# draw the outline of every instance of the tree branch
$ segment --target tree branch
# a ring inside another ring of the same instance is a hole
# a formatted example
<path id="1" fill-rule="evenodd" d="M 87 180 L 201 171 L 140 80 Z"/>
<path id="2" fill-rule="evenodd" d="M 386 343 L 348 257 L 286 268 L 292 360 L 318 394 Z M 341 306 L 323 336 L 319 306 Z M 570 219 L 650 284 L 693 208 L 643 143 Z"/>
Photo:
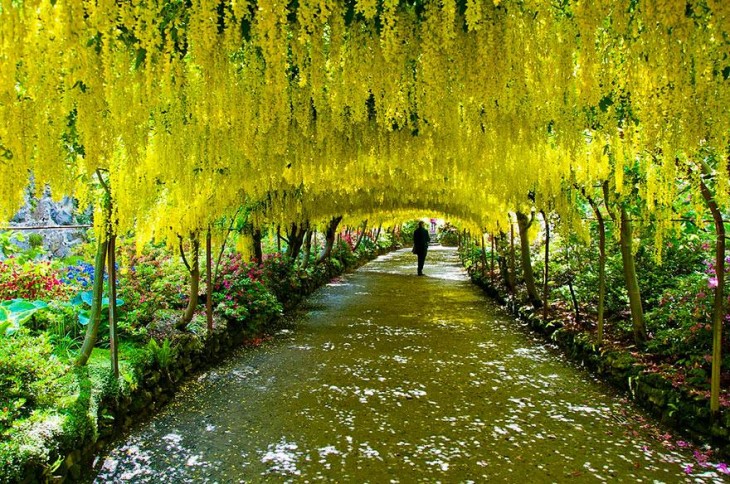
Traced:
<path id="1" fill-rule="evenodd" d="M 189 273 L 193 273 L 191 267 L 188 262 L 184 251 L 183 244 L 183 237 L 179 235 L 178 234 L 179 242 L 179 246 L 180 254 L 185 265 Z"/>

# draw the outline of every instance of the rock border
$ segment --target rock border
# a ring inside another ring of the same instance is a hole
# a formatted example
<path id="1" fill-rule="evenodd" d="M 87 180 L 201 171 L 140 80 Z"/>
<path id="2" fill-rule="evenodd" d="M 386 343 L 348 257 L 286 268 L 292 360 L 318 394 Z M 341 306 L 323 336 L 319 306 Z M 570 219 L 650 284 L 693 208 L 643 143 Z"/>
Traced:
<path id="1" fill-rule="evenodd" d="M 628 396 L 650 414 L 679 433 L 697 441 L 709 443 L 717 449 L 719 457 L 730 457 L 730 411 L 726 408 L 721 408 L 719 415 L 713 419 L 707 397 L 689 393 L 686 389 L 675 387 L 672 382 L 656 373 L 646 371 L 645 367 L 628 352 L 615 350 L 603 351 L 590 341 L 587 334 L 566 329 L 559 321 L 544 321 L 531 306 L 524 306 L 496 289 L 487 282 L 470 275 L 471 282 L 479 287 L 505 310 L 527 324 L 531 330 L 541 335 L 554 344 L 572 361 L 581 365 Z"/>

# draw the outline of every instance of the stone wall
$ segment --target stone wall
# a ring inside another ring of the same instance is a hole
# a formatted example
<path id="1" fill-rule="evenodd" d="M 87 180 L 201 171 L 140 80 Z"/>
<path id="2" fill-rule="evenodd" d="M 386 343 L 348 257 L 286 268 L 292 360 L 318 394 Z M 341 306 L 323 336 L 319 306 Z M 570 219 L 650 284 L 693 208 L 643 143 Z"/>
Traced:
<path id="1" fill-rule="evenodd" d="M 142 373 L 139 385 L 132 393 L 115 400 L 101 401 L 96 411 L 98 426 L 97 434 L 71 449 L 65 449 L 63 463 L 49 476 L 54 482 L 75 481 L 82 480 L 92 463 L 92 459 L 115 437 L 130 428 L 133 424 L 141 422 L 153 415 L 169 402 L 180 385 L 190 375 L 220 362 L 246 341 L 246 335 L 241 325 L 229 325 L 221 320 L 216 320 L 215 330 L 204 340 L 192 334 L 180 334 L 174 341 L 175 355 L 164 368 L 156 364 L 150 365 L 140 369 Z M 27 476 L 27 482 L 40 482 L 49 480 L 47 469 L 35 468 Z"/>
<path id="2" fill-rule="evenodd" d="M 9 223 L 8 227 L 27 227 L 70 226 L 79 225 L 75 201 L 69 197 L 64 197 L 59 201 L 53 201 L 49 188 L 39 197 L 26 196 L 26 203 L 16 214 Z M 42 237 L 45 250 L 54 258 L 65 257 L 71 254 L 72 249 L 83 242 L 86 230 L 85 228 L 71 228 L 67 229 L 22 230 L 23 240 L 16 238 L 13 242 L 21 249 L 29 249 L 28 235 L 36 233 Z M 86 213 L 82 218 L 90 220 L 90 214 Z"/>

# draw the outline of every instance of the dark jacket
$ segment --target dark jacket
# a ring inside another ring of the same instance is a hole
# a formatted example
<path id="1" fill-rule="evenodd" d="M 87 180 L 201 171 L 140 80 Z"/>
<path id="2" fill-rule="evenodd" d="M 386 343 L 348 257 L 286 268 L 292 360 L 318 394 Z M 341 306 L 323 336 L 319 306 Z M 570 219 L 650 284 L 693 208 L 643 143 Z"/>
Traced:
<path id="1" fill-rule="evenodd" d="M 430 240 L 429 231 L 423 227 L 418 227 L 414 232 L 413 238 L 414 242 L 413 253 L 424 253 L 427 251 Z"/>

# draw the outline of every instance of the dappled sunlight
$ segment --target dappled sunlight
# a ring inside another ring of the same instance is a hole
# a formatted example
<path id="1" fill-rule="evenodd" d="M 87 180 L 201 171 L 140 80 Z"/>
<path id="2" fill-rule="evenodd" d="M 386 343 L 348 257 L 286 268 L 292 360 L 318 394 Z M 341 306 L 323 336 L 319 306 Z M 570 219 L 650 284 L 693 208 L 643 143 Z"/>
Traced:
<path id="1" fill-rule="evenodd" d="M 188 384 L 186 390 L 149 424 L 135 431 L 100 460 L 97 482 L 128 479 L 138 482 L 305 480 L 396 482 L 427 481 L 474 482 L 491 480 L 505 482 L 615 481 L 638 482 L 721 482 L 721 475 L 712 468 L 689 478 L 683 470 L 693 456 L 662 447 L 644 428 L 645 417 L 619 396 L 564 360 L 550 347 L 523 332 L 522 326 L 504 315 L 462 276 L 452 249 L 437 249 L 429 254 L 429 277 L 419 278 L 406 249 L 379 259 L 315 294 L 295 324 L 279 330 L 271 341 L 254 350 L 244 350 L 223 366 L 211 370 Z"/>

